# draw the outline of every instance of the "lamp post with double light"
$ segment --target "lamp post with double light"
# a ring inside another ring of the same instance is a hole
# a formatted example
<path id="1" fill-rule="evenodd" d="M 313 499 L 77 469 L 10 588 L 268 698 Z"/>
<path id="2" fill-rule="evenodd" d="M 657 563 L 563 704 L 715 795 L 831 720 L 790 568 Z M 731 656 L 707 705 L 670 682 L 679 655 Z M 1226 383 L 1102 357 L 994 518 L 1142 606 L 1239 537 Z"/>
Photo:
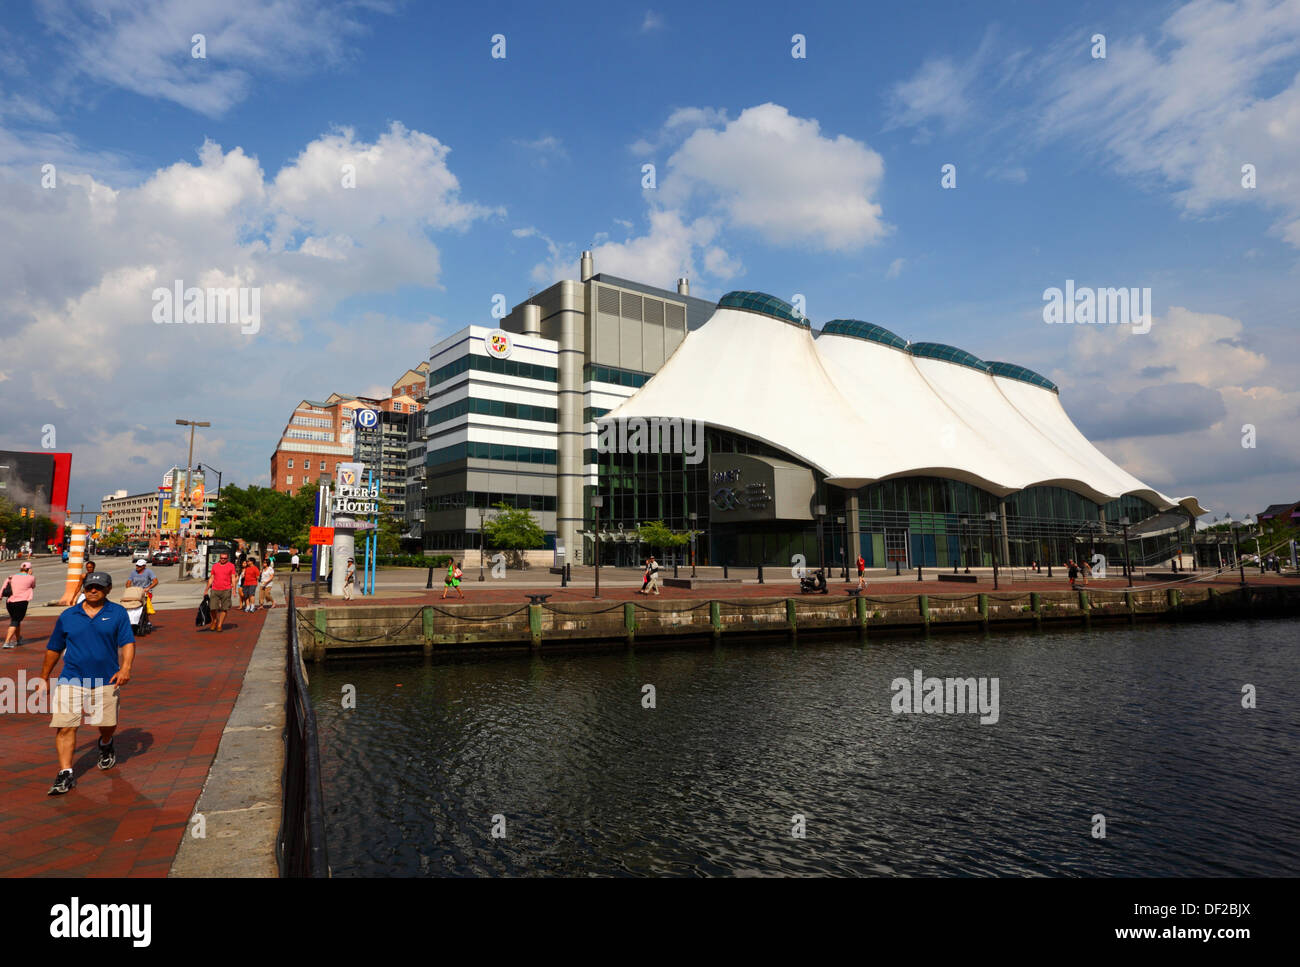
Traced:
<path id="1" fill-rule="evenodd" d="M 1125 567 L 1127 574 L 1127 582 L 1129 587 L 1133 587 L 1133 580 L 1132 569 L 1130 561 L 1129 550 L 1128 528 L 1131 522 L 1129 517 L 1126 516 L 1119 518 L 1118 523 L 1123 527 L 1123 536 Z"/>
<path id="2" fill-rule="evenodd" d="M 190 427 L 189 450 L 187 460 L 185 485 L 183 493 L 183 501 L 189 500 L 193 460 L 194 430 L 198 427 L 210 427 L 212 423 L 205 421 L 193 421 L 178 419 L 174 421 L 178 425 Z M 183 543 L 178 553 L 178 578 L 183 578 L 185 572 L 186 554 Z"/>

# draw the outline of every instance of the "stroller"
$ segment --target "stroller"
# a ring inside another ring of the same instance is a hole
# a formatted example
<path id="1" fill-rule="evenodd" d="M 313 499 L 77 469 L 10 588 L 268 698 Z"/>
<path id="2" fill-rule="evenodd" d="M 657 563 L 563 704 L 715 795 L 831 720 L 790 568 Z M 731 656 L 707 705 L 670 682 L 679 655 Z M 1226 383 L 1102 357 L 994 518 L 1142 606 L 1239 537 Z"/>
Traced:
<path id="1" fill-rule="evenodd" d="M 820 593 L 824 594 L 828 593 L 828 586 L 826 577 L 823 570 L 819 569 L 811 575 L 800 578 L 800 593 Z"/>
<path id="2" fill-rule="evenodd" d="M 140 638 L 147 635 L 154 629 L 149 619 L 149 594 L 144 588 L 136 586 L 128 586 L 123 592 L 119 603 L 126 609 L 134 634 Z"/>

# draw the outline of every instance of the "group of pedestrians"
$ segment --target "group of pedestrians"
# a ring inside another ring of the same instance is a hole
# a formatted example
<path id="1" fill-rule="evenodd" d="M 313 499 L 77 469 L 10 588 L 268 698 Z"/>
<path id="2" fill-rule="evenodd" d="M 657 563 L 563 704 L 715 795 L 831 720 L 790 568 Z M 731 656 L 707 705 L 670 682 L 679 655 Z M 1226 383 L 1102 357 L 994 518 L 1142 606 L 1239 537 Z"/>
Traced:
<path id="1" fill-rule="evenodd" d="M 651 594 L 660 595 L 660 583 L 659 576 L 660 566 L 652 553 L 645 561 L 643 572 L 643 586 L 636 593 L 647 595 Z"/>

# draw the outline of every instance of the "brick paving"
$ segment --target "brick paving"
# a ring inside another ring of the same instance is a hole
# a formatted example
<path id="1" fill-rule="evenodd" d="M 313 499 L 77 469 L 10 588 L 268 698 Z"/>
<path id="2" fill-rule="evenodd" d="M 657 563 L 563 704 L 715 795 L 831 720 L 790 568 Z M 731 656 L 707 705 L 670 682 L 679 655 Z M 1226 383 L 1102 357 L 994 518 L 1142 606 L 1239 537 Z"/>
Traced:
<path id="1" fill-rule="evenodd" d="M 211 765 L 266 615 L 231 612 L 221 635 L 196 630 L 191 609 L 157 612 L 154 633 L 138 640 L 131 681 L 124 687 L 116 737 L 117 765 L 105 774 L 96 768 L 98 728 L 84 726 L 78 731 L 73 770 L 78 784 L 65 796 L 46 796 L 58 768 L 48 714 L 0 714 L 0 876 L 166 877 Z M 36 617 L 24 621 L 24 647 L 0 652 L 0 676 L 14 683 L 21 668 L 29 678 L 38 675 L 54 617 Z"/>

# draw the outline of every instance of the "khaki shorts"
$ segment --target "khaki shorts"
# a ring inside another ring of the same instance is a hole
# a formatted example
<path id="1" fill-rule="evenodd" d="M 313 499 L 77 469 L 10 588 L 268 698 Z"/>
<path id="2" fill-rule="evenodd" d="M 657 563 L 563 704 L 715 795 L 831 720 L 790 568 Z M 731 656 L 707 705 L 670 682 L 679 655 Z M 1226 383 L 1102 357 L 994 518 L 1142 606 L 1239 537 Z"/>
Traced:
<path id="1" fill-rule="evenodd" d="M 231 589 L 219 590 L 213 589 L 210 593 L 210 610 L 214 612 L 230 610 L 231 604 Z"/>
<path id="2" fill-rule="evenodd" d="M 60 682 L 54 686 L 51 708 L 52 713 L 51 728 L 76 728 L 82 725 L 82 715 L 84 710 L 86 717 L 85 725 L 104 727 L 116 726 L 119 703 L 119 686 L 106 684 L 96 687 L 89 687 Z"/>

